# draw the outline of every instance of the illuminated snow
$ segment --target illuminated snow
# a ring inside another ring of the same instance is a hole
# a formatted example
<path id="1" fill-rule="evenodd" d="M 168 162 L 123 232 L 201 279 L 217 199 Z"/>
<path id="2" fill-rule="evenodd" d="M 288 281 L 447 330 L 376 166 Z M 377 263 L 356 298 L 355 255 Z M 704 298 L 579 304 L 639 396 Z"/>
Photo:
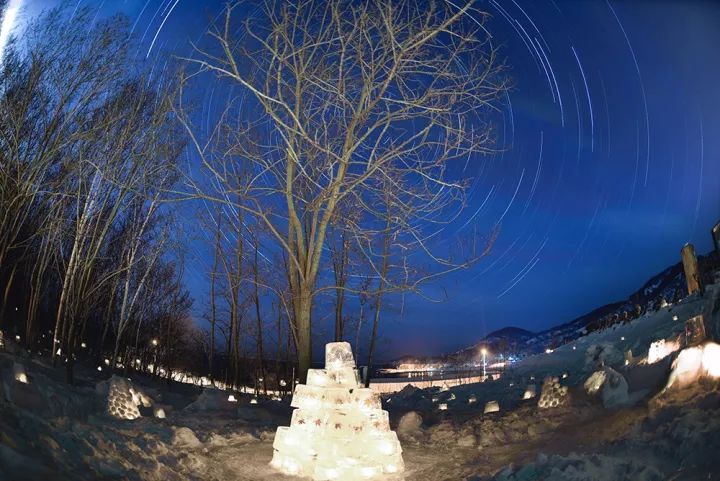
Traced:
<path id="1" fill-rule="evenodd" d="M 538 402 L 538 407 L 544 409 L 557 407 L 563 404 L 567 401 L 568 388 L 560 385 L 559 378 L 557 377 L 549 377 L 544 380 L 541 392 L 540 398 Z"/>
<path id="2" fill-rule="evenodd" d="M 652 364 L 658 362 L 679 349 L 679 344 L 675 341 L 667 341 L 663 339 L 651 343 L 648 354 L 648 364 Z"/>

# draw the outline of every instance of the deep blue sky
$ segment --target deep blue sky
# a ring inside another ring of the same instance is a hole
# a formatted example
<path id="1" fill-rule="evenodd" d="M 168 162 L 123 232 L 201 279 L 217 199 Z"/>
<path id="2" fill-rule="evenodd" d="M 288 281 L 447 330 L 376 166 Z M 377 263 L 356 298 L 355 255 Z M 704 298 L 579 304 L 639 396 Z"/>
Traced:
<path id="1" fill-rule="evenodd" d="M 443 303 L 430 302 L 416 296 L 406 297 L 401 314 L 398 303 L 383 316 L 381 354 L 388 357 L 406 353 L 433 354 L 468 346 L 496 328 L 513 325 L 537 331 L 562 323 L 605 303 L 627 297 L 650 276 L 678 260 L 681 245 L 691 241 L 699 252 L 711 250 L 710 228 L 720 217 L 720 55 L 720 1 L 627 1 L 493 0 L 480 2 L 478 6 L 494 15 L 488 27 L 505 55 L 515 84 L 498 128 L 504 153 L 491 159 L 478 159 L 467 165 L 466 174 L 475 179 L 466 215 L 446 232 L 450 238 L 468 222 L 489 228 L 501 220 L 501 233 L 490 256 L 475 267 L 428 287 L 427 294 L 447 297 Z M 200 39 L 209 19 L 218 14 L 224 2 L 189 0 L 80 0 L 79 5 L 100 5 L 103 15 L 119 11 L 129 15 L 141 40 L 139 54 L 161 62 L 168 53 L 189 54 L 188 40 Z M 195 297 L 199 313 L 206 307 L 208 258 L 198 249 L 188 262 L 187 281 Z M 23 0 L 29 14 L 55 1 Z"/>

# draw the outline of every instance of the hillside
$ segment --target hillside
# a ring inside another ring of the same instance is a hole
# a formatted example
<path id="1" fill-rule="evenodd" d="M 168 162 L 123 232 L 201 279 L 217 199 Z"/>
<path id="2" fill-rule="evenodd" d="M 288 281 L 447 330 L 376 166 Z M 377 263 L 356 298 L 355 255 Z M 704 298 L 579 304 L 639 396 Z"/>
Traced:
<path id="1" fill-rule="evenodd" d="M 567 322 L 541 332 L 535 333 L 516 327 L 506 327 L 489 334 L 483 339 L 468 347 L 442 357 L 445 361 L 466 362 L 475 358 L 480 349 L 485 346 L 492 352 L 501 352 L 524 355 L 532 354 L 564 344 L 594 331 L 599 330 L 617 323 L 629 322 L 643 315 L 647 312 L 657 310 L 666 303 L 673 303 L 686 295 L 686 285 L 682 263 L 678 262 L 650 278 L 636 291 L 630 294 L 627 298 L 598 307 L 589 312 Z M 711 254 L 697 257 L 702 272 L 709 272 L 718 268 L 719 258 Z"/>

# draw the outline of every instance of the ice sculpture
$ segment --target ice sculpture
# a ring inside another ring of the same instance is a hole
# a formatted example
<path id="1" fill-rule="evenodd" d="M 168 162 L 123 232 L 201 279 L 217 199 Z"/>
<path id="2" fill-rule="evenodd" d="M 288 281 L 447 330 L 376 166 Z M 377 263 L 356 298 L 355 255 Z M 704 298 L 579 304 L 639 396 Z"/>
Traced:
<path id="1" fill-rule="evenodd" d="M 112 376 L 108 392 L 108 413 L 112 416 L 118 419 L 133 420 L 140 417 L 140 412 L 138 408 L 141 404 L 146 407 L 150 407 L 153 404 L 149 397 L 136 388 L 129 382 L 125 379 L 117 376 Z"/>
<path id="2" fill-rule="evenodd" d="M 401 447 L 396 434 L 390 430 L 388 412 L 381 409 L 380 399 L 370 388 L 361 388 L 350 345 L 344 342 L 327 343 L 325 354 L 325 369 L 309 369 L 306 384 L 298 384 L 295 389 L 291 404 L 296 409 L 293 413 L 290 427 L 278 427 L 273 445 L 274 451 L 271 466 L 286 474 L 311 478 L 316 481 L 376 479 L 385 474 L 397 473 L 404 470 Z"/>
<path id="3" fill-rule="evenodd" d="M 557 407 L 563 404 L 567 401 L 568 388 L 561 386 L 558 377 L 547 377 L 544 381 L 538 403 L 538 408 L 550 408 Z"/>

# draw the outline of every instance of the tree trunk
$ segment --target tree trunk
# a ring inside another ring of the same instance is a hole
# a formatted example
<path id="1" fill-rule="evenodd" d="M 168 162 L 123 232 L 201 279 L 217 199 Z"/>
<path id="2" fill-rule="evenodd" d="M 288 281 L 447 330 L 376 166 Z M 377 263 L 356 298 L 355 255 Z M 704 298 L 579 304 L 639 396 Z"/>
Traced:
<path id="1" fill-rule="evenodd" d="M 15 263 L 12 269 L 4 291 L 2 307 L 1 305 L 0 310 L 0 327 L 5 323 L 5 316 L 9 295 L 14 279 L 18 263 Z"/>
<path id="2" fill-rule="evenodd" d="M 312 338 L 310 317 L 311 319 L 312 298 L 310 294 L 304 289 L 295 304 L 295 320 L 297 331 L 297 351 L 299 367 L 298 375 L 301 383 L 305 383 L 307 377 L 307 373 L 311 366 L 312 362 Z"/>
<path id="3" fill-rule="evenodd" d="M 254 251 L 254 300 L 256 311 L 257 335 L 257 354 L 259 365 L 260 374 L 262 381 L 262 385 L 264 393 L 267 394 L 267 383 L 265 370 L 263 346 L 263 328 L 261 314 L 259 294 L 259 272 L 258 245 L 257 238 L 254 239 Z"/>
<path id="4" fill-rule="evenodd" d="M 382 303 L 382 296 L 389 265 L 390 234 L 388 230 L 390 226 L 390 218 L 388 213 L 386 229 L 383 241 L 383 257 L 378 288 L 375 301 L 375 310 L 373 322 L 373 326 L 370 343 L 368 355 L 367 372 L 364 386 L 369 387 L 371 370 L 377 339 L 378 327 Z"/>

